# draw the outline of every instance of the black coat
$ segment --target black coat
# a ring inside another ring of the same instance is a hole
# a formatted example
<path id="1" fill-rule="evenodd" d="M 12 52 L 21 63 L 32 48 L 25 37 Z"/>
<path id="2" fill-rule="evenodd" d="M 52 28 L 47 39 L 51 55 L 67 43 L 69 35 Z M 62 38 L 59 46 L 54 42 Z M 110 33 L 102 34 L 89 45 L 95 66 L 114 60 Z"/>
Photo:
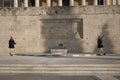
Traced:
<path id="1" fill-rule="evenodd" d="M 99 39 L 97 40 L 98 46 L 96 47 L 101 48 L 103 47 L 102 40 L 102 39 Z"/>
<path id="2" fill-rule="evenodd" d="M 12 39 L 10 39 L 9 42 L 9 48 L 14 48 L 15 43 L 16 44 L 14 40 Z"/>

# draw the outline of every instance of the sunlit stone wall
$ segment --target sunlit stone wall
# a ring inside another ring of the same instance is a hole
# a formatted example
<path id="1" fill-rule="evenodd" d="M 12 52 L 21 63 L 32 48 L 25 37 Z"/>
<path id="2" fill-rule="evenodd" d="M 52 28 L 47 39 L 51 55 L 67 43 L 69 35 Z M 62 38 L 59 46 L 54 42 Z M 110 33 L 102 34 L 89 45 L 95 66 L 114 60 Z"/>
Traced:
<path id="1" fill-rule="evenodd" d="M 14 38 L 17 44 L 15 46 L 15 52 L 20 54 L 21 53 L 26 53 L 24 54 L 33 53 L 39 53 L 37 54 L 50 53 L 51 48 L 52 49 L 64 49 L 62 48 L 68 49 L 69 54 L 70 53 L 95 53 L 96 51 L 97 43 L 97 39 L 98 35 L 105 35 L 103 39 L 104 48 L 107 53 L 119 53 L 120 51 L 120 45 L 119 47 L 120 41 L 120 6 L 86 6 L 81 7 L 57 7 L 39 8 L 41 7 L 33 8 L 1 8 L 0 11 L 0 54 L 8 54 L 9 52 L 8 45 L 8 41 L 11 35 Z"/>

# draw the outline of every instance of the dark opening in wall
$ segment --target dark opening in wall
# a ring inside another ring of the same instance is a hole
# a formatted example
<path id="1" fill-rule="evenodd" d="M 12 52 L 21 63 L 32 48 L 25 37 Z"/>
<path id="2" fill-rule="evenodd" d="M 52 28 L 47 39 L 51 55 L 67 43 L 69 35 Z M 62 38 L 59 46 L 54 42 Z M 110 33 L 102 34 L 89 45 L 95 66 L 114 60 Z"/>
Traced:
<path id="1" fill-rule="evenodd" d="M 70 1 L 68 0 L 62 0 L 63 7 L 64 6 L 69 6 L 70 5 Z"/>
<path id="2" fill-rule="evenodd" d="M 4 2 L 4 7 L 11 7 L 11 0 L 4 0 L 4 1 L 3 4 Z"/>
<path id="3" fill-rule="evenodd" d="M 35 0 L 29 0 L 29 6 L 34 7 L 35 5 Z"/>
<path id="4" fill-rule="evenodd" d="M 63 44 L 61 43 L 57 45 L 60 47 L 63 47 Z"/>
<path id="5" fill-rule="evenodd" d="M 104 3 L 104 1 L 102 0 L 98 0 L 98 5 L 103 5 Z"/>

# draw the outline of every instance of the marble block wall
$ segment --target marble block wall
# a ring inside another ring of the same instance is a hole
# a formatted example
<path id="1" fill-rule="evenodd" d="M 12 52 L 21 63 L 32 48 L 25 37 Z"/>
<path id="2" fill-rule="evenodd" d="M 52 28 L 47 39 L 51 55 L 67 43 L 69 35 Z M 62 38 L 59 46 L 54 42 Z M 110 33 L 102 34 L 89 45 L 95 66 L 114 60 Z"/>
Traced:
<path id="1" fill-rule="evenodd" d="M 96 53 L 97 45 L 97 37 L 104 34 L 103 42 L 105 51 L 108 53 L 120 53 L 120 45 L 119 47 L 120 41 L 120 6 L 82 6 L 78 7 L 51 7 L 23 8 L 1 8 L 0 11 L 0 54 L 9 54 L 8 41 L 10 38 L 10 36 L 13 36 L 17 44 L 15 46 L 15 53 L 23 54 L 23 53 L 27 54 L 29 53 L 33 54 L 38 53 L 38 54 L 49 53 L 51 49 L 68 49 L 68 53 Z"/>

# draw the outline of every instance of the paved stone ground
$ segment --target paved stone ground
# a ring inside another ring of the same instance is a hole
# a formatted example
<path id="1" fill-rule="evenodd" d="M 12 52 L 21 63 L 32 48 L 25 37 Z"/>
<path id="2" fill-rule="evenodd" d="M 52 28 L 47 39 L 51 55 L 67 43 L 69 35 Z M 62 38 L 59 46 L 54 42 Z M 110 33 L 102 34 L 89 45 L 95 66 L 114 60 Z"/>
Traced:
<path id="1" fill-rule="evenodd" d="M 4 75 L 0 75 L 0 79 L 3 80 L 101 80 L 95 76 L 73 76 L 75 75 L 71 76 L 60 75 L 52 74 L 2 74 Z"/>
<path id="2" fill-rule="evenodd" d="M 120 80 L 120 76 L 114 76 L 119 80 Z"/>
<path id="3" fill-rule="evenodd" d="M 0 64 L 9 64 L 7 63 L 12 64 L 120 64 L 120 55 L 114 55 L 98 56 L 81 56 L 77 57 L 69 56 L 15 56 L 17 55 L 13 56 L 5 55 L 1 55 L 0 58 Z"/>
<path id="4" fill-rule="evenodd" d="M 115 56 L 109 55 L 111 56 L 91 56 L 87 57 L 83 56 L 77 57 L 65 56 L 67 57 L 61 56 L 15 56 L 4 55 L 0 56 L 0 64 L 10 64 L 8 63 L 13 64 L 120 64 L 120 56 L 116 55 L 118 56 L 113 55 Z"/>
<path id="5" fill-rule="evenodd" d="M 68 65 L 73 64 L 73 65 L 78 64 L 95 64 L 93 65 L 99 64 L 103 64 L 107 65 L 108 64 L 112 64 L 117 65 L 115 64 L 120 64 L 120 55 L 114 55 L 98 56 L 81 56 L 77 57 L 69 56 L 49 56 L 51 55 L 43 56 L 17 56 L 1 55 L 0 58 L 0 65 L 15 64 L 27 64 L 38 65 L 36 64 L 45 65 L 50 65 L 63 64 L 67 65 L 68 63 Z M 118 74 L 119 75 L 114 74 L 116 75 L 102 74 L 85 74 L 79 75 L 71 74 L 69 75 L 65 74 L 67 75 L 57 74 L 45 74 L 47 73 L 41 74 L 17 74 L 13 73 L 15 74 L 9 73 L 11 74 L 0 74 L 0 80 L 120 80 L 120 75 Z"/>

